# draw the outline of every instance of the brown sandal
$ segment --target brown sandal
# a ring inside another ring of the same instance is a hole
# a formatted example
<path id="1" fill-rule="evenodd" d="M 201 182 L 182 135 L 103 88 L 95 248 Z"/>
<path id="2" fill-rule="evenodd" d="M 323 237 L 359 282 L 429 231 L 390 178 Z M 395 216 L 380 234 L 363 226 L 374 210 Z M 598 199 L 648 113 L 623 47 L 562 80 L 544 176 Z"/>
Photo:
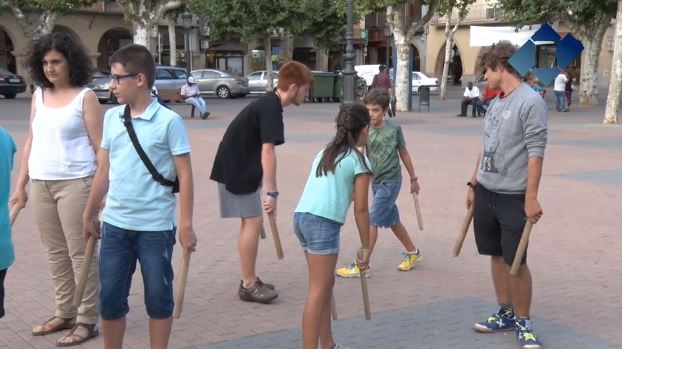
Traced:
<path id="1" fill-rule="evenodd" d="M 61 317 L 54 316 L 40 325 L 39 324 L 40 330 L 36 332 L 32 330 L 32 336 L 42 336 L 46 335 L 60 331 L 72 328 L 74 325 L 74 319 L 64 319 L 63 318 L 63 322 L 57 325 L 50 327 L 50 322 L 56 319 L 62 319 Z"/>
<path id="2" fill-rule="evenodd" d="M 81 322 L 77 322 L 67 335 L 64 337 L 72 337 L 72 341 L 68 342 L 63 342 L 57 341 L 56 344 L 57 347 L 66 347 L 78 345 L 95 337 L 98 336 L 99 332 L 95 324 L 88 324 Z M 86 336 L 80 335 L 75 333 L 80 326 L 85 328 L 88 332 Z"/>

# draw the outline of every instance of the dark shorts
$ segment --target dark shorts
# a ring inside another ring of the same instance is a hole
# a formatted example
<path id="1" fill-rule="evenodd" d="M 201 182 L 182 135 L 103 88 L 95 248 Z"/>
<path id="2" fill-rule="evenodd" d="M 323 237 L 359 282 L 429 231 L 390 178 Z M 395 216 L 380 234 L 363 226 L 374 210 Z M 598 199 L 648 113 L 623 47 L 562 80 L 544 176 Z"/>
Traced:
<path id="1" fill-rule="evenodd" d="M 493 192 L 478 184 L 475 195 L 474 218 L 474 234 L 479 254 L 495 256 L 501 256 L 507 265 L 512 265 L 521 236 L 526 223 L 526 216 L 524 210 L 525 194 L 504 194 Z M 527 255 L 525 251 L 521 264 L 526 263 Z"/>
<path id="2" fill-rule="evenodd" d="M 293 225 L 295 233 L 304 252 L 314 255 L 330 255 L 339 253 L 340 243 L 340 231 L 342 224 L 325 218 L 308 213 L 300 213 L 298 212 L 294 214 Z"/>
<path id="3" fill-rule="evenodd" d="M 124 316 L 129 312 L 128 299 L 132 278 L 138 260 L 141 266 L 141 271 L 144 284 L 144 296 L 147 314 L 154 319 L 164 319 L 172 316 L 174 303 L 173 298 L 173 280 L 172 255 L 176 229 L 165 231 L 135 231 L 123 229 L 103 222 L 101 245 L 99 256 L 100 286 L 99 298 L 101 319 L 106 320 L 115 320 Z"/>

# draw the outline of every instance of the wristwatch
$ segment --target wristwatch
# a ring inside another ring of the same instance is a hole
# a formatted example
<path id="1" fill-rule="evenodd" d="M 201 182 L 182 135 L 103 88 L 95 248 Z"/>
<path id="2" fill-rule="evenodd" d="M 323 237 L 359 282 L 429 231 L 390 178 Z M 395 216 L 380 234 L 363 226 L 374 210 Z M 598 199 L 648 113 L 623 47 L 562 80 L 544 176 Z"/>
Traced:
<path id="1" fill-rule="evenodd" d="M 279 194 L 279 192 L 277 191 L 269 191 L 265 193 L 269 196 L 277 199 L 277 198 Z"/>
<path id="2" fill-rule="evenodd" d="M 469 181 L 465 184 L 474 190 L 477 188 L 477 184 L 474 184 L 470 181 Z"/>

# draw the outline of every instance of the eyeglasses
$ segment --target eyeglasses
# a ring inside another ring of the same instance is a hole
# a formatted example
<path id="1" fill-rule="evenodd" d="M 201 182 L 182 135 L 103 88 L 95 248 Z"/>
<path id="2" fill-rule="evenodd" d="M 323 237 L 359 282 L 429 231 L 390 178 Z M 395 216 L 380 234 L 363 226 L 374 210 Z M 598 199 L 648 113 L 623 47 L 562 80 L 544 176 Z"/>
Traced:
<path id="1" fill-rule="evenodd" d="M 114 75 L 110 75 L 110 80 L 116 82 L 117 86 L 118 85 L 122 82 L 121 81 L 122 78 L 133 77 L 137 76 L 140 73 L 131 73 L 133 74 L 118 75 L 112 74 Z"/>

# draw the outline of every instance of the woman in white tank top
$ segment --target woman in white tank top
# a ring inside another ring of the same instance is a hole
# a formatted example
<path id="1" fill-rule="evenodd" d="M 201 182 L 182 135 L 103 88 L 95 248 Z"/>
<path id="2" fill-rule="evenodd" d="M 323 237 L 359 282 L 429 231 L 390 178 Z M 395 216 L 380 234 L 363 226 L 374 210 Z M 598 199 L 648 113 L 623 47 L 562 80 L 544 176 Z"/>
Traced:
<path id="1" fill-rule="evenodd" d="M 10 203 L 24 207 L 28 199 L 26 184 L 30 182 L 31 204 L 40 238 L 47 251 L 55 295 L 56 310 L 53 317 L 31 329 L 33 335 L 44 335 L 66 329 L 72 329 L 69 334 L 58 339 L 57 346 L 77 345 L 97 335 L 98 313 L 97 308 L 98 274 L 96 256 L 91 261 L 83 298 L 78 304 L 74 302 L 75 285 L 84 264 L 86 241 L 83 234 L 82 214 L 89 196 L 93 176 L 96 170 L 96 155 L 101 141 L 103 113 L 95 93 L 84 86 L 90 81 L 91 67 L 90 57 L 79 41 L 67 33 L 57 32 L 42 37 L 31 44 L 28 60 L 28 67 L 35 82 L 42 87 L 35 90 L 32 101 L 28 136 L 22 152 L 19 176 Z"/>

